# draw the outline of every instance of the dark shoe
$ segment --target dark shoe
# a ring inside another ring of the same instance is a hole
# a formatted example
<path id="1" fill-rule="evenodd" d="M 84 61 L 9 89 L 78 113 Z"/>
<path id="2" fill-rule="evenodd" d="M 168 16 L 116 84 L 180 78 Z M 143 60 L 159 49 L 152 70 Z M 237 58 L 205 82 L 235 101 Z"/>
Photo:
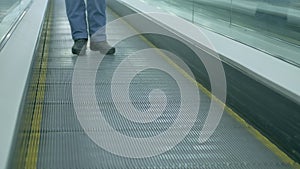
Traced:
<path id="1" fill-rule="evenodd" d="M 100 51 L 102 54 L 113 55 L 115 52 L 116 51 L 114 47 L 110 46 L 107 41 L 102 41 L 104 42 L 90 42 L 90 49 L 94 51 Z"/>
<path id="2" fill-rule="evenodd" d="M 85 55 L 87 42 L 87 39 L 77 39 L 79 40 L 75 40 L 74 43 L 73 47 L 72 48 L 72 53 L 78 55 Z"/>

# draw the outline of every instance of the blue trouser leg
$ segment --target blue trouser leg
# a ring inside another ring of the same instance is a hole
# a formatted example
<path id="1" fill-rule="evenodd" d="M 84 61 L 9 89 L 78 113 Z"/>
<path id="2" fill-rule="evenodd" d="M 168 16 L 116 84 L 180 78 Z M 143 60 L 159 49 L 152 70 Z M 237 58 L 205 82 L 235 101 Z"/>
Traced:
<path id="1" fill-rule="evenodd" d="M 86 6 L 84 0 L 65 0 L 66 8 L 68 19 L 70 23 L 72 34 L 73 41 L 74 40 L 84 38 L 88 38 L 87 28 L 86 17 Z"/>
<path id="2" fill-rule="evenodd" d="M 105 29 L 106 21 L 106 1 L 104 0 L 87 0 L 87 8 L 89 27 L 89 33 L 91 37 L 91 41 L 96 42 L 105 41 L 106 39 L 106 33 Z"/>

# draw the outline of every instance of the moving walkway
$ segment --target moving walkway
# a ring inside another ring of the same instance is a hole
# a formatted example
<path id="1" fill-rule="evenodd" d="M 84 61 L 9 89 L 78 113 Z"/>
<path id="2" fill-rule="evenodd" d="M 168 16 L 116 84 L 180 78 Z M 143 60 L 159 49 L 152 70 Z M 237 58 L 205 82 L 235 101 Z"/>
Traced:
<path id="1" fill-rule="evenodd" d="M 257 98 L 247 98 L 251 89 L 236 88 L 249 82 L 254 83 L 249 88 L 263 89 L 267 92 L 271 92 L 269 96 L 279 95 L 248 77 L 241 72 L 237 73 L 235 68 L 223 63 L 228 83 L 228 94 L 227 107 L 211 94 L 208 89 L 212 89 L 215 84 L 211 84 L 206 79 L 209 75 L 205 70 L 205 66 L 198 62 L 186 45 L 169 37 L 143 33 L 130 24 L 131 20 L 127 20 L 121 17 L 122 11 L 118 10 L 120 6 L 115 6 L 110 2 L 107 11 L 109 26 L 107 30 L 109 43 L 115 44 L 117 51 L 114 56 L 103 56 L 99 53 L 88 50 L 86 56 L 73 56 L 70 50 L 73 43 L 71 38 L 69 25 L 65 13 L 64 0 L 52 0 L 48 2 L 47 12 L 31 68 L 22 110 L 19 114 L 19 118 L 8 162 L 6 168 L 223 168 L 300 168 L 298 164 L 283 151 L 261 134 L 264 130 L 258 131 L 255 127 L 260 127 L 260 123 L 253 123 L 255 128 L 251 125 L 256 115 L 248 116 L 244 114 L 252 111 L 241 108 L 240 104 L 244 105 L 246 99 L 255 100 Z M 216 128 L 211 136 L 203 142 L 198 137 L 210 131 L 203 131 L 207 123 L 211 105 L 216 105 L 212 109 L 224 108 L 220 121 L 214 120 L 217 124 Z M 286 101 L 285 105 L 290 105 L 291 112 L 298 112 L 299 105 L 291 101 Z M 261 107 L 252 107 L 256 112 L 264 111 L 269 112 Z M 161 115 L 150 115 L 157 110 L 162 110 Z M 179 58 L 166 51 L 168 50 L 178 54 Z M 234 82 L 236 76 L 240 77 L 240 83 Z M 200 99 L 194 99 L 195 93 Z M 160 137 L 162 132 L 167 137 Z M 263 114 L 259 120 L 265 119 Z M 129 110 L 136 111 L 135 115 Z M 245 122 L 244 117 L 250 119 Z M 104 123 L 112 127 L 107 128 Z M 205 56 L 209 55 L 204 50 Z M 296 121 L 298 116 L 293 117 Z M 292 128 L 296 126 L 285 126 Z"/>

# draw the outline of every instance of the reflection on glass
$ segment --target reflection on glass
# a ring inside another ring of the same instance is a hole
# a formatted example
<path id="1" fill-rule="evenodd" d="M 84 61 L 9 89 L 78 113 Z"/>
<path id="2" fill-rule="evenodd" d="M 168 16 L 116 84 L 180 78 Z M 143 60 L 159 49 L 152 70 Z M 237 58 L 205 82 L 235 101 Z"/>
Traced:
<path id="1" fill-rule="evenodd" d="M 258 49 L 300 67 L 300 59 L 299 55 L 300 51 L 300 0 L 140 0 L 149 4 L 166 10 L 204 27 L 218 33 Z"/>
<path id="2" fill-rule="evenodd" d="M 193 14 L 194 13 L 190 12 L 194 10 L 193 5 L 193 0 L 139 0 L 141 1 L 155 7 L 159 9 L 162 9 L 181 17 L 186 19 L 190 21 L 193 21 Z"/>
<path id="3" fill-rule="evenodd" d="M 5 36 L 9 31 L 10 29 L 18 19 L 23 12 L 29 4 L 30 4 L 31 0 L 0 0 L 0 46 L 1 48 L 1 44 L 5 38 Z"/>
<path id="4" fill-rule="evenodd" d="M 270 37 L 279 39 L 296 45 L 300 45 L 300 0 L 238 0 L 233 0 L 232 7 L 232 25 L 240 27 L 244 27 L 264 34 Z"/>
<path id="5" fill-rule="evenodd" d="M 195 9 L 194 16 L 194 23 L 199 24 L 206 27 L 207 28 L 217 31 L 225 29 L 222 27 L 227 27 L 227 29 L 230 25 L 231 17 L 230 19 L 231 11 L 231 0 L 193 0 L 194 2 Z"/>
<path id="6" fill-rule="evenodd" d="M 11 9 L 19 3 L 19 0 L 0 0 L 0 21 L 2 21 L 2 20 Z"/>

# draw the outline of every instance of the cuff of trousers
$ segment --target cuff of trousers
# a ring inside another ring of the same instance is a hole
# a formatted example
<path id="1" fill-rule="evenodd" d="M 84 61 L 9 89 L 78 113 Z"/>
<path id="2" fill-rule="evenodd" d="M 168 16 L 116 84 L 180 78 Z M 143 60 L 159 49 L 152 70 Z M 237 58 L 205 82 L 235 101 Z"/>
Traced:
<path id="1" fill-rule="evenodd" d="M 91 35 L 91 41 L 94 42 L 99 42 L 106 41 L 107 38 L 105 28 L 100 28 L 98 31 Z"/>

